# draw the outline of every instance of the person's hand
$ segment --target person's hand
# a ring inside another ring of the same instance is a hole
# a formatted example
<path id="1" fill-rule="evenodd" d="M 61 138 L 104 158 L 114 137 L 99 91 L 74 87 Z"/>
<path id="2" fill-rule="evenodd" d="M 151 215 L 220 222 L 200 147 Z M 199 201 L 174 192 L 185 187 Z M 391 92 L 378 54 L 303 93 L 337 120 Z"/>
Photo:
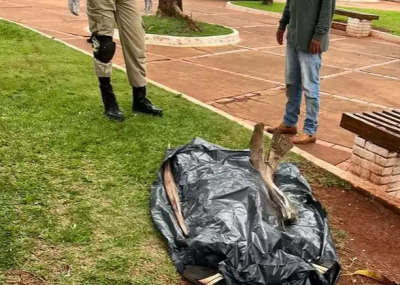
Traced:
<path id="1" fill-rule="evenodd" d="M 279 45 L 283 45 L 283 40 L 284 32 L 286 31 L 279 29 L 278 29 L 276 33 L 276 38 Z"/>
<path id="2" fill-rule="evenodd" d="M 68 0 L 68 7 L 70 12 L 74 15 L 79 16 L 79 12 L 80 0 Z"/>
<path id="3" fill-rule="evenodd" d="M 312 54 L 320 53 L 322 52 L 321 47 L 321 41 L 320 41 L 313 39 L 311 42 L 309 52 Z"/>

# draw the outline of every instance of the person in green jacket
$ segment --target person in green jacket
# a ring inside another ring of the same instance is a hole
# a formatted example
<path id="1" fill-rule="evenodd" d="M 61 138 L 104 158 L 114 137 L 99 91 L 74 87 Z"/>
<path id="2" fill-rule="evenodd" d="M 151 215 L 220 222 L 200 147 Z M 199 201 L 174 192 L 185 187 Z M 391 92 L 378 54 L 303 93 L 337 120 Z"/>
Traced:
<path id="1" fill-rule="evenodd" d="M 285 31 L 287 30 L 287 41 L 286 56 L 285 79 L 287 90 L 287 98 L 286 109 L 282 124 L 277 127 L 267 129 L 271 134 L 275 131 L 286 134 L 296 134 L 290 140 L 296 144 L 303 144 L 316 142 L 316 135 L 318 128 L 318 117 L 320 106 L 320 83 L 319 74 L 321 66 L 321 54 L 328 50 L 330 35 L 330 31 L 331 23 L 335 9 L 335 0 L 287 0 L 285 7 L 276 36 L 279 44 L 282 45 Z M 298 133 L 297 128 L 303 91 L 305 95 L 306 105 L 306 116 L 303 131 Z"/>

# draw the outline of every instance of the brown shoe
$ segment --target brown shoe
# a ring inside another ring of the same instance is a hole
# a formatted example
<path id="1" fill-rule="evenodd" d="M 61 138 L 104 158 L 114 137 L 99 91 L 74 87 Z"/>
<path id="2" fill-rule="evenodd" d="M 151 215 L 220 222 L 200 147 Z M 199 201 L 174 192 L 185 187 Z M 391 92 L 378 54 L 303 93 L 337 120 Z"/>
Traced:
<path id="1" fill-rule="evenodd" d="M 273 132 L 277 131 L 282 134 L 297 134 L 297 127 L 295 127 L 285 126 L 284 124 L 281 124 L 277 127 L 271 128 L 267 128 L 267 132 L 270 133 L 275 133 Z"/>
<path id="2" fill-rule="evenodd" d="M 309 135 L 305 133 L 301 133 L 296 135 L 291 138 L 290 139 L 293 144 L 302 144 L 315 143 L 317 139 L 316 135 Z"/>

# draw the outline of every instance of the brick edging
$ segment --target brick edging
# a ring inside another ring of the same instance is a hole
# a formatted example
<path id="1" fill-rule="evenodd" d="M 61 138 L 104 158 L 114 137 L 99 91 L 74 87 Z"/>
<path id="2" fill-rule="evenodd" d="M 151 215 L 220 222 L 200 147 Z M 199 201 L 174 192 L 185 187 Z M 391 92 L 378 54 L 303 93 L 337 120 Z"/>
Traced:
<path id="1" fill-rule="evenodd" d="M 302 150 L 297 147 L 293 147 L 292 152 L 313 163 L 319 167 L 335 175 L 351 184 L 354 188 L 356 190 L 364 195 L 372 197 L 385 206 L 400 215 L 400 200 L 390 196 L 384 192 L 379 190 L 377 186 L 335 166 L 328 163 L 316 157 L 309 153 Z M 194 98 L 166 86 L 153 80 L 147 80 L 152 84 L 172 93 L 181 95 L 185 99 L 195 104 L 205 108 L 226 118 L 237 123 L 242 126 L 250 130 L 253 130 L 253 126 L 225 112 Z M 61 40 L 55 38 L 35 29 L 20 23 L 8 20 L 0 17 L 0 19 L 23 27 L 61 43 L 73 49 L 81 52 L 93 58 L 93 54 L 86 51 Z M 113 67 L 126 72 L 126 69 L 122 66 L 113 63 Z M 271 138 L 273 136 L 265 132 L 266 135 Z"/>

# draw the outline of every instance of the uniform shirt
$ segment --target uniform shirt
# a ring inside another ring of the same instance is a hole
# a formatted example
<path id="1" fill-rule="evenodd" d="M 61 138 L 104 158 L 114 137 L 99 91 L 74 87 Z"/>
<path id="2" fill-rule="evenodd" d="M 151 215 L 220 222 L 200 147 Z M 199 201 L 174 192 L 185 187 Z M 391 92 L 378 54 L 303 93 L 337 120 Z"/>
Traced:
<path id="1" fill-rule="evenodd" d="M 312 39 L 319 40 L 322 44 L 321 48 L 323 53 L 328 49 L 329 43 L 331 23 L 335 9 L 335 4 L 336 0 L 287 0 L 281 20 L 279 28 L 284 31 L 288 27 L 287 38 L 288 41 L 297 48 L 303 51 L 309 51 L 310 44 Z"/>

